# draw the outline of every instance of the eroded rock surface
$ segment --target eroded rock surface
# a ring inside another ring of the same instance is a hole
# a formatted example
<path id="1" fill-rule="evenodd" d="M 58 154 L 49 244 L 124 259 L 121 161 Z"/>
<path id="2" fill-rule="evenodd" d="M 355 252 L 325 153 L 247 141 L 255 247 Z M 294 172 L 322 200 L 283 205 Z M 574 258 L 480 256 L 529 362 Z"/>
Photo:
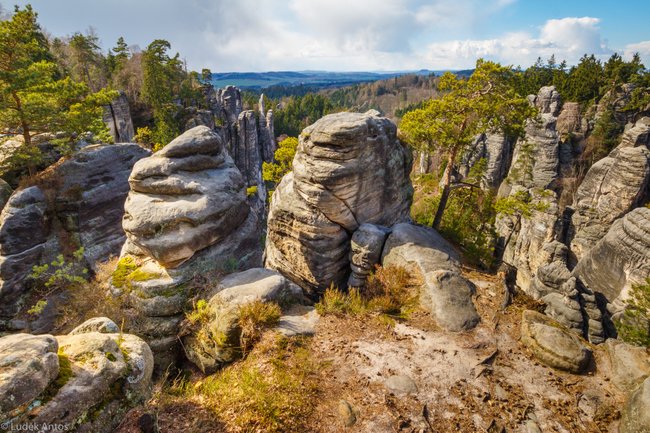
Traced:
<path id="1" fill-rule="evenodd" d="M 62 252 L 69 253 L 83 247 L 84 265 L 94 270 L 95 264 L 118 254 L 125 238 L 121 225 L 125 200 L 129 189 L 128 178 L 132 168 L 137 161 L 148 155 L 148 151 L 134 144 L 88 146 L 41 174 L 34 185 L 17 191 L 12 195 L 0 216 L 0 330 L 2 326 L 1 320 L 9 318 L 19 310 L 22 300 L 31 290 L 32 283 L 29 279 L 33 266 L 51 262 Z"/>
<path id="2" fill-rule="evenodd" d="M 126 200 L 123 227 L 130 241 L 167 268 L 174 268 L 191 258 L 196 252 L 222 240 L 245 221 L 249 210 L 246 201 L 243 178 L 225 149 L 220 136 L 204 126 L 199 126 L 182 134 L 152 156 L 138 162 L 134 167 L 129 180 L 131 190 Z"/>
<path id="3" fill-rule="evenodd" d="M 0 414 L 0 422 L 10 422 L 16 425 L 28 422 L 35 425 L 50 424 L 66 426 L 68 430 L 83 432 L 110 432 L 117 426 L 126 412 L 132 407 L 145 401 L 150 395 L 153 358 L 150 350 L 146 343 L 137 337 L 127 334 L 90 332 L 56 337 L 48 335 L 36 336 L 17 334 L 0 338 L 0 365 L 5 366 L 0 375 L 0 388 L 9 385 L 10 389 L 3 390 Z"/>
<path id="4" fill-rule="evenodd" d="M 242 331 L 239 320 L 242 307 L 255 301 L 268 302 L 275 302 L 284 306 L 302 301 L 302 289 L 277 272 L 268 269 L 254 268 L 243 272 L 229 275 L 221 281 L 215 295 L 210 298 L 199 324 L 199 331 L 185 338 L 183 345 L 187 357 L 191 361 L 205 373 L 212 373 L 219 367 L 236 359 L 241 355 L 241 347 L 240 338 Z"/>
<path id="5" fill-rule="evenodd" d="M 293 165 L 293 172 L 285 176 L 274 193 L 269 214 L 266 250 L 266 266 L 278 270 L 311 293 L 321 292 L 332 283 L 341 287 L 345 284 L 349 270 L 349 258 L 351 235 L 362 223 L 370 223 L 389 227 L 398 222 L 408 221 L 412 190 L 409 178 L 411 163 L 410 155 L 397 139 L 395 125 L 387 119 L 379 116 L 377 112 L 372 111 L 365 113 L 339 113 L 326 116 L 303 131 Z"/>
<path id="6" fill-rule="evenodd" d="M 544 315 L 530 310 L 525 310 L 522 315 L 521 330 L 521 340 L 531 351 L 535 357 L 548 366 L 574 373 L 582 373 L 587 367 L 591 359 L 591 351 L 572 333 Z"/>
<path id="7" fill-rule="evenodd" d="M 422 304 L 428 308 L 439 325 L 448 330 L 457 331 L 470 329 L 477 325 L 480 319 L 472 300 L 475 290 L 474 285 L 460 274 L 460 268 L 458 256 L 449 243 L 445 240 L 433 229 L 407 224 L 397 224 L 393 228 L 385 244 L 382 259 L 382 266 L 397 266 L 407 268 L 413 268 L 422 275 L 424 282 L 422 290 Z"/>

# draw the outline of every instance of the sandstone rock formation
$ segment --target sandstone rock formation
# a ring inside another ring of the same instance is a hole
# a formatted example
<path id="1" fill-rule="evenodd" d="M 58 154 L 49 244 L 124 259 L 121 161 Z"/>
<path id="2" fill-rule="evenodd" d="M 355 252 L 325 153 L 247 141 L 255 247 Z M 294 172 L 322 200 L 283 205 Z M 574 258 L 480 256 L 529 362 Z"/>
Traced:
<path id="1" fill-rule="evenodd" d="M 600 293 L 605 296 L 608 301 L 615 303 L 614 307 L 621 308 L 616 301 L 621 301 L 626 297 L 627 291 L 632 285 L 644 283 L 646 278 L 650 277 L 650 208 L 643 207 L 635 209 L 613 223 L 605 236 L 597 242 L 578 263 L 574 270 L 574 274 L 581 280 L 584 285 L 594 292 Z"/>
<path id="2" fill-rule="evenodd" d="M 650 118 L 643 118 L 623 134 L 620 145 L 606 157 L 596 162 L 590 169 L 576 192 L 573 207 L 575 211 L 572 218 L 572 231 L 571 250 L 578 261 L 596 242 L 603 237 L 613 222 L 641 204 L 648 197 L 650 181 Z"/>
<path id="3" fill-rule="evenodd" d="M 222 240 L 246 220 L 249 208 L 245 200 L 244 183 L 240 173 L 226 152 L 220 136 L 204 126 L 199 126 L 182 134 L 152 156 L 138 162 L 133 168 L 129 181 L 131 189 L 126 201 L 123 227 L 130 241 L 167 268 L 174 268 L 191 258 L 195 252 Z"/>
<path id="4" fill-rule="evenodd" d="M 58 336 L 44 335 L 14 334 L 0 339 L 0 363 L 4 368 L 0 377 L 0 389 L 2 396 L 0 403 L 0 423 L 4 425 L 20 425 L 28 422 L 33 425 L 51 424 L 82 432 L 110 432 L 117 426 L 126 412 L 132 407 L 145 401 L 150 396 L 153 359 L 149 347 L 139 338 L 128 334 L 90 332 L 82 334 Z"/>
<path id="5" fill-rule="evenodd" d="M 259 105 L 259 112 L 257 116 L 252 110 L 243 110 L 243 104 L 240 90 L 233 86 L 228 86 L 222 89 L 209 89 L 207 94 L 208 104 L 217 124 L 216 130 L 220 132 L 228 151 L 244 177 L 247 187 L 257 186 L 257 197 L 260 202 L 254 207 L 258 208 L 259 217 L 263 217 L 266 198 L 266 192 L 261 173 L 262 162 L 271 162 L 277 147 L 275 139 L 273 124 L 273 111 L 265 109 L 263 95 L 261 95 Z"/>
<path id="6" fill-rule="evenodd" d="M 497 188 L 508 174 L 513 155 L 513 141 L 502 134 L 490 133 L 480 135 L 476 140 L 470 151 L 464 156 L 460 166 L 459 173 L 462 178 L 466 178 L 471 169 L 479 160 L 484 158 L 486 161 L 486 168 L 482 180 L 482 187 L 487 189 L 492 188 Z"/>
<path id="7" fill-rule="evenodd" d="M 351 235 L 362 223 L 372 223 L 389 227 L 398 222 L 408 221 L 412 190 L 409 178 L 411 160 L 408 151 L 396 138 L 396 126 L 373 110 L 366 113 L 341 113 L 325 116 L 302 132 L 293 165 L 293 171 L 284 177 L 274 193 L 268 218 L 268 230 L 266 248 L 266 266 L 278 270 L 312 294 L 322 291 L 332 283 L 341 287 L 345 284 L 349 270 L 349 258 Z"/>
<path id="8" fill-rule="evenodd" d="M 284 305 L 302 301 L 302 290 L 280 274 L 271 270 L 260 268 L 253 268 L 240 273 L 232 274 L 224 278 L 216 289 L 217 293 L 210 298 L 199 324 L 199 329 L 196 333 L 184 338 L 183 347 L 188 358 L 204 372 L 209 374 L 213 372 L 219 367 L 234 360 L 241 355 L 241 348 L 240 339 L 242 331 L 239 320 L 242 307 L 254 301 L 273 302 Z"/>
<path id="9" fill-rule="evenodd" d="M 260 232 L 256 214 L 250 211 L 246 202 L 245 183 L 239 171 L 226 151 L 220 135 L 205 126 L 198 126 L 182 134 L 154 155 L 139 162 L 135 167 L 130 178 L 131 190 L 127 199 L 123 224 L 128 240 L 124 245 L 120 261 L 112 279 L 115 289 L 128 292 L 138 314 L 129 329 L 149 342 L 155 355 L 157 372 L 176 362 L 179 351 L 177 335 L 189 293 L 188 281 L 198 275 L 217 270 L 231 271 L 259 265 L 261 261 Z"/>
<path id="10" fill-rule="evenodd" d="M 120 90 L 119 96 L 108 105 L 104 107 L 103 120 L 107 126 L 115 143 L 128 143 L 132 142 L 135 135 L 135 132 L 130 112 L 129 103 L 125 93 Z"/>
<path id="11" fill-rule="evenodd" d="M 9 198 L 13 192 L 13 191 L 10 185 L 5 182 L 4 180 L 0 179 L 0 211 L 3 211 L 2 210 L 9 199 Z"/>
<path id="12" fill-rule="evenodd" d="M 525 310 L 522 315 L 521 330 L 521 340 L 531 351 L 535 357 L 548 366 L 574 373 L 582 373 L 587 367 L 591 359 L 591 351 L 574 335 L 544 315 L 530 310 Z"/>
<path id="13" fill-rule="evenodd" d="M 351 240 L 350 262 L 352 272 L 348 281 L 348 287 L 363 287 L 369 274 L 374 270 L 375 265 L 380 263 L 383 247 L 390 230 L 384 227 L 378 226 L 372 224 L 364 223 L 353 233 Z"/>
<path id="14" fill-rule="evenodd" d="M 97 262 L 107 260 L 110 256 L 119 254 L 119 250 L 125 239 L 121 226 L 124 201 L 128 192 L 128 177 L 135 162 L 148 155 L 148 151 L 134 144 L 94 145 L 85 147 L 70 158 L 44 172 L 36 181 L 36 185 L 18 190 L 12 195 L 0 216 L 0 330 L 3 326 L 2 320 L 9 319 L 19 310 L 22 300 L 30 290 L 32 282 L 28 278 L 34 265 L 52 262 L 61 252 L 69 253 L 83 246 L 85 266 L 93 269 Z"/>
<path id="15" fill-rule="evenodd" d="M 449 243 L 445 240 L 433 229 L 402 223 L 394 226 L 384 246 L 382 258 L 382 266 L 397 266 L 413 269 L 421 275 L 424 281 L 422 292 L 422 304 L 427 307 L 438 324 L 447 330 L 458 331 L 470 329 L 477 325 L 480 319 L 472 301 L 472 297 L 475 292 L 475 286 L 460 274 L 460 266 L 458 256 Z"/>
<path id="16" fill-rule="evenodd" d="M 611 367 L 613 383 L 620 389 L 624 391 L 631 392 L 647 378 L 650 376 L 650 352 L 647 348 L 631 345 L 615 339 L 608 339 L 605 344 L 609 356 Z"/>
<path id="17" fill-rule="evenodd" d="M 620 433 L 642 433 L 650 431 L 650 378 L 647 378 L 629 397 L 622 414 L 620 425 Z"/>

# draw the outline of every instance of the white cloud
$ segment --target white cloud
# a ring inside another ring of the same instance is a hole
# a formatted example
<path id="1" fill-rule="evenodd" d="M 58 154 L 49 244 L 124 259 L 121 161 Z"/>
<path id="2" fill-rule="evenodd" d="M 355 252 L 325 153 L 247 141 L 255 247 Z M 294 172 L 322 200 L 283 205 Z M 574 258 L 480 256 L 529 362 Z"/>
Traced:
<path id="1" fill-rule="evenodd" d="M 425 57 L 434 64 L 433 68 L 472 67 L 476 59 L 480 57 L 496 60 L 506 64 L 526 66 L 530 65 L 539 57 L 545 60 L 554 54 L 558 62 L 565 59 L 569 64 L 575 64 L 583 54 L 594 54 L 601 58 L 605 58 L 613 53 L 607 46 L 600 33 L 598 26 L 600 19 L 591 17 L 568 17 L 566 18 L 548 20 L 539 30 L 538 35 L 533 35 L 527 32 L 509 33 L 498 38 L 485 40 L 458 40 L 430 44 Z"/>
<path id="2" fill-rule="evenodd" d="M 623 55 L 627 60 L 631 59 L 634 54 L 638 52 L 640 56 L 646 67 L 650 67 L 650 41 L 643 41 L 636 43 L 632 44 L 628 44 L 623 51 Z"/>

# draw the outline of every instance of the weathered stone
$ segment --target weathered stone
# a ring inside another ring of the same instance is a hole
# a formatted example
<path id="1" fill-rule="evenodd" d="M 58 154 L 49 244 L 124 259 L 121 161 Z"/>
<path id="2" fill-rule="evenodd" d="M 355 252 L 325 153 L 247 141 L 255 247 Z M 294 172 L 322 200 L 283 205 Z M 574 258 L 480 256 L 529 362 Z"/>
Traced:
<path id="1" fill-rule="evenodd" d="M 387 228 L 370 224 L 364 223 L 352 234 L 351 245 L 350 258 L 352 273 L 348 281 L 348 287 L 363 287 L 369 274 L 374 270 L 375 265 L 379 264 L 384 244 L 389 232 Z"/>
<path id="2" fill-rule="evenodd" d="M 268 218 L 268 229 L 266 249 L 266 266 L 278 270 L 313 294 L 324 291 L 332 283 L 340 287 L 345 284 L 349 268 L 350 233 L 364 223 L 390 226 L 398 222 L 410 220 L 409 209 L 412 193 L 409 177 L 411 160 L 408 152 L 396 138 L 396 126 L 391 122 L 372 111 L 365 113 L 340 113 L 326 116 L 303 131 L 293 165 L 293 172 L 285 176 L 274 193 Z"/>
<path id="3" fill-rule="evenodd" d="M 613 384 L 623 391 L 630 392 L 642 382 L 650 375 L 650 351 L 646 348 L 631 345 L 615 339 L 608 339 L 605 344 L 610 359 Z"/>
<path id="4" fill-rule="evenodd" d="M 480 318 L 471 299 L 475 291 L 474 285 L 460 274 L 460 267 L 457 254 L 448 242 L 444 239 L 433 229 L 407 224 L 396 224 L 383 247 L 382 266 L 398 266 L 408 268 L 414 266 L 424 279 L 424 285 L 422 290 L 423 304 L 428 307 L 437 323 L 444 328 L 451 331 L 458 331 L 470 329 L 477 325 Z"/>
<path id="5" fill-rule="evenodd" d="M 574 134 L 582 132 L 582 122 L 580 110 L 580 104 L 577 102 L 564 102 L 563 104 L 557 120 L 557 130 L 560 135 L 564 137 L 568 136 L 570 134 Z"/>
<path id="6" fill-rule="evenodd" d="M 130 241 L 167 268 L 177 267 L 190 258 L 198 251 L 221 241 L 244 222 L 250 209 L 246 203 L 243 179 L 224 149 L 220 136 L 204 126 L 199 126 L 182 134 L 154 155 L 136 163 L 129 179 L 131 190 L 126 200 L 123 227 Z"/>
<path id="7" fill-rule="evenodd" d="M 242 272 L 229 275 L 221 281 L 217 289 L 217 293 L 208 301 L 207 312 L 208 320 L 200 324 L 200 328 L 196 335 L 191 335 L 184 338 L 183 346 L 187 358 L 205 373 L 214 372 L 219 366 L 234 361 L 241 353 L 240 341 L 241 329 L 239 321 L 241 308 L 245 305 L 256 301 L 267 302 L 275 302 L 282 305 L 288 305 L 302 300 L 302 290 L 297 286 L 277 272 L 261 268 L 255 268 Z"/>
<path id="8" fill-rule="evenodd" d="M 96 317 L 98 318 L 93 318 L 86 321 L 81 324 L 73 329 L 69 334 L 70 335 L 82 334 L 92 332 L 107 333 L 119 333 L 120 331 L 119 327 L 110 319 L 105 317 Z"/>
<path id="9" fill-rule="evenodd" d="M 14 387 L 9 393 L 18 395 L 24 403 L 9 413 L 12 424 L 23 424 L 28 422 L 33 425 L 50 424 L 64 426 L 75 431 L 108 433 L 118 425 L 126 412 L 132 407 L 145 401 L 150 396 L 153 361 L 150 349 L 140 338 L 127 334 L 108 334 L 90 332 L 83 334 L 53 337 L 49 336 L 36 337 L 20 334 L 0 339 L 0 347 L 8 339 L 19 339 L 8 348 L 16 360 L 25 355 L 24 344 L 31 344 L 37 339 L 45 339 L 40 352 L 46 353 L 49 365 L 41 365 L 25 360 L 21 364 L 22 371 L 29 367 L 33 370 L 29 376 L 21 379 L 28 388 Z M 9 378 L 20 379 L 21 370 L 10 370 L 6 373 Z M 0 421 L 7 421 L 7 412 L 1 411 Z M 8 403 L 4 396 L 9 394 L 3 393 L 2 404 Z M 42 356 L 35 352 L 32 356 Z M 47 373 L 47 381 L 42 380 Z"/>
<path id="10" fill-rule="evenodd" d="M 357 420 L 357 416 L 353 407 L 348 401 L 341 399 L 337 406 L 337 413 L 342 424 L 346 427 L 350 427 L 354 425 Z"/>
<path id="11" fill-rule="evenodd" d="M 414 381 L 409 376 L 405 375 L 394 375 L 385 380 L 385 384 L 386 388 L 392 392 L 398 394 L 413 394 L 417 392 L 417 387 Z"/>
<path id="12" fill-rule="evenodd" d="M 586 287 L 595 293 L 600 293 L 610 302 L 615 302 L 619 304 L 628 296 L 627 292 L 632 285 L 644 283 L 646 278 L 650 277 L 650 208 L 643 207 L 635 209 L 613 223 L 605 236 L 597 242 L 578 263 L 573 273 Z"/>
<path id="13" fill-rule="evenodd" d="M 2 210 L 8 201 L 13 191 L 10 185 L 2 179 L 0 179 L 0 211 L 3 211 Z"/>
<path id="14" fill-rule="evenodd" d="M 472 167 L 481 159 L 486 159 L 486 164 L 485 171 L 482 177 L 482 187 L 487 189 L 498 187 L 505 178 L 508 172 L 513 156 L 513 140 L 499 133 L 486 133 L 477 137 L 470 151 L 465 154 L 459 168 L 459 173 L 463 179 L 467 177 Z"/>
<path id="15" fill-rule="evenodd" d="M 112 136 L 115 143 L 128 143 L 132 142 L 135 135 L 135 132 L 130 112 L 129 103 L 125 93 L 120 90 L 119 96 L 108 105 L 104 107 L 103 120 L 107 126 Z"/>
<path id="16" fill-rule="evenodd" d="M 522 315 L 521 330 L 521 340 L 531 351 L 535 357 L 548 366 L 573 373 L 582 373 L 587 367 L 591 359 L 591 352 L 579 339 L 559 324 L 541 313 L 529 310 L 524 310 Z"/>
<path id="17" fill-rule="evenodd" d="M 136 161 L 148 155 L 148 151 L 135 144 L 120 144 L 116 145 L 93 145 L 87 146 L 42 175 L 37 186 L 20 189 L 14 193 L 0 216 L 0 319 L 17 313 L 22 298 L 29 292 L 31 283 L 28 278 L 34 265 L 52 262 L 58 254 L 84 247 L 84 266 L 94 269 L 96 264 L 118 254 L 125 239 L 121 226 L 125 200 L 129 187 L 127 179 Z"/>
<path id="18" fill-rule="evenodd" d="M 303 335 L 311 336 L 315 334 L 317 325 L 320 319 L 320 316 L 316 310 L 312 307 L 301 305 L 295 305 L 288 310 L 284 315 L 280 317 L 276 330 L 282 334 L 288 337 Z"/>
<path id="19" fill-rule="evenodd" d="M 56 377 L 59 373 L 59 360 L 57 355 L 58 343 L 52 335 L 43 335 L 35 336 L 27 334 L 15 334 L 0 338 L 0 396 L 0 422 L 4 421 L 11 416 L 12 411 L 21 406 L 29 403 L 39 396 Z"/>
<path id="20" fill-rule="evenodd" d="M 571 249 L 577 260 L 583 257 L 595 243 L 603 237 L 614 221 L 642 203 L 649 193 L 648 186 L 650 182 L 650 119 L 644 117 L 632 128 L 625 132 L 621 140 L 621 144 L 606 157 L 593 164 L 576 192 L 573 207 L 575 211 L 572 218 L 572 234 Z"/>
<path id="21" fill-rule="evenodd" d="M 620 433 L 647 433 L 650 429 L 650 378 L 647 378 L 628 398 L 623 411 L 620 423 Z"/>

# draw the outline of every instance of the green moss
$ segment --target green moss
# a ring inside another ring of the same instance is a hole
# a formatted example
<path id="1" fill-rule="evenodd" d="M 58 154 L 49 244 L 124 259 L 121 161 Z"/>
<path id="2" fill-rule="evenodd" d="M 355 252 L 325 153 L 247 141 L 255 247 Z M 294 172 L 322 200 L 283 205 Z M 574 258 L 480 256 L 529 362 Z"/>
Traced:
<path id="1" fill-rule="evenodd" d="M 159 273 L 145 271 L 140 268 L 133 257 L 129 256 L 125 256 L 119 260 L 116 268 L 112 275 L 112 285 L 118 288 L 129 288 L 131 282 L 140 282 L 154 279 L 162 277 Z"/>
<path id="2" fill-rule="evenodd" d="M 106 357 L 109 361 L 114 362 L 117 360 L 116 356 L 112 353 L 111 352 L 107 352 L 106 355 Z"/>
<path id="3" fill-rule="evenodd" d="M 124 287 L 128 281 L 128 276 L 136 270 L 138 266 L 133 257 L 129 256 L 125 256 L 119 260 L 116 269 L 112 275 L 112 283 L 114 287 L 120 288 Z"/>
<path id="4" fill-rule="evenodd" d="M 246 191 L 248 197 L 253 196 L 257 194 L 258 189 L 257 185 L 255 185 L 247 188 Z"/>
<path id="5" fill-rule="evenodd" d="M 43 404 L 48 402 L 54 398 L 60 389 L 73 377 L 72 364 L 68 356 L 64 353 L 62 349 L 59 349 L 58 353 L 59 365 L 59 370 L 57 378 L 49 384 L 47 388 L 43 392 L 37 399 Z"/>

